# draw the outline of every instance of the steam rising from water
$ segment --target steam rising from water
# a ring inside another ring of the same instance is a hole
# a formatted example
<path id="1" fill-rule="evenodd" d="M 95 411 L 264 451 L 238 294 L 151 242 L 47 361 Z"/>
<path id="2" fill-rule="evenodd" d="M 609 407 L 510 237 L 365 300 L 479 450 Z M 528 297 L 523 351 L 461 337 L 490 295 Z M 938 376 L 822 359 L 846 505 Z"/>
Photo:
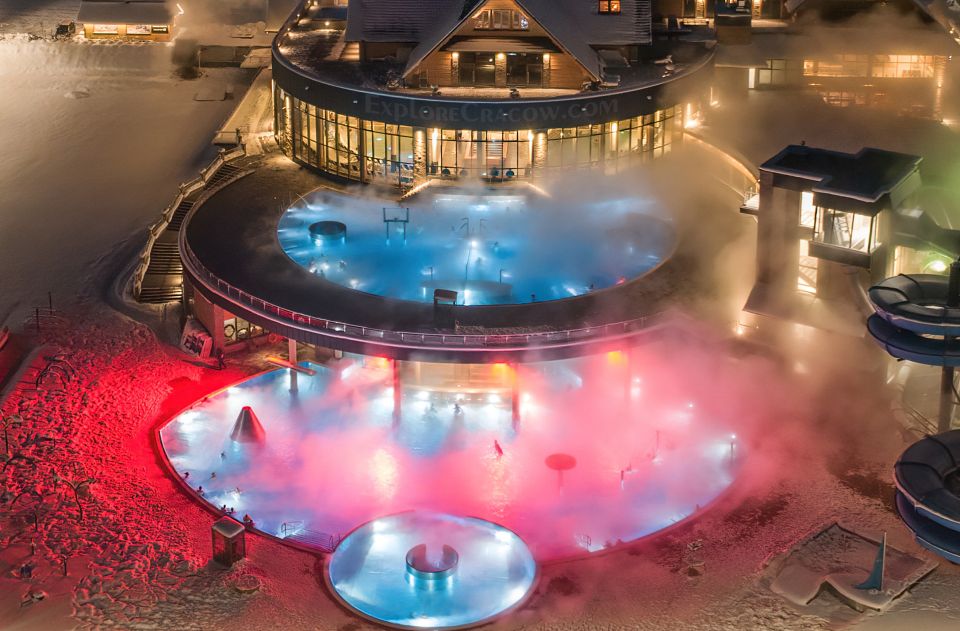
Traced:
<path id="1" fill-rule="evenodd" d="M 420 365 L 420 381 L 405 374 L 400 419 L 395 422 L 390 366 L 386 360 L 351 358 L 318 369 L 316 377 L 297 375 L 297 393 L 290 393 L 290 371 L 274 371 L 224 391 L 175 418 L 161 433 L 165 450 L 179 473 L 190 472 L 189 483 L 203 486 L 207 500 L 251 515 L 261 528 L 283 537 L 305 531 L 341 534 L 377 516 L 415 509 L 476 516 L 502 524 L 520 534 L 540 559 L 596 550 L 666 528 L 703 508 L 732 483 L 739 466 L 747 456 L 746 438 L 764 410 L 746 403 L 724 362 L 688 357 L 682 347 L 656 345 L 583 358 L 513 367 L 507 366 Z M 230 442 L 230 429 L 243 405 L 252 405 L 267 431 L 264 447 Z M 547 466 L 546 457 L 559 453 L 575 457 L 575 467 L 562 473 Z M 512 422 L 511 394 L 515 377 L 519 388 L 520 421 Z"/>

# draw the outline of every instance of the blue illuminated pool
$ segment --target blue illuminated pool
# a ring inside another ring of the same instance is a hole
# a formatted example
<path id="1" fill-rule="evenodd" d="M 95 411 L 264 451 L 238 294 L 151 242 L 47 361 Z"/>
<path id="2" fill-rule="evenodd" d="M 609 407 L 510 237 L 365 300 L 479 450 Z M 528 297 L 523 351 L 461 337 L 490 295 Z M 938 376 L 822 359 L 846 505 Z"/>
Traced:
<path id="1" fill-rule="evenodd" d="M 512 304 L 568 298 L 599 290 L 643 276 L 668 258 L 675 248 L 675 235 L 669 220 L 654 202 L 636 197 L 613 198 L 598 202 L 574 203 L 542 196 L 507 194 L 437 194 L 414 205 L 399 207 L 388 201 L 344 196 L 319 189 L 301 198 L 282 215 L 277 231 L 281 247 L 295 262 L 331 282 L 364 292 L 397 299 L 432 302 L 435 289 L 457 292 L 457 304 L 474 305 Z"/>
<path id="2" fill-rule="evenodd" d="M 513 532 L 495 524 L 480 519 L 427 512 L 408 512 L 376 519 L 356 529 L 343 540 L 330 558 L 327 569 L 330 586 L 345 603 L 365 616 L 396 626 L 412 628 L 449 628 L 482 623 L 516 606 L 529 594 L 536 578 L 536 563 L 524 542 Z M 407 562 L 409 551 L 425 545 L 429 559 L 431 549 L 454 551 L 456 563 L 436 579 L 412 569 Z"/>

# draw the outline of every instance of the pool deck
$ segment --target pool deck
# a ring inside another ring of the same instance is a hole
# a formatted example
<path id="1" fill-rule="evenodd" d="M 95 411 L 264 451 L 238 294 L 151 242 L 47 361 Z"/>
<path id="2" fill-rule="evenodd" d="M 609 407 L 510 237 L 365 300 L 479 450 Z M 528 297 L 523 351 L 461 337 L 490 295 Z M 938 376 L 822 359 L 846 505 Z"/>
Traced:
<path id="1" fill-rule="evenodd" d="M 573 329 L 620 322 L 661 312 L 678 281 L 679 268 L 672 259 L 636 280 L 581 296 L 566 299 L 523 304 L 451 307 L 452 318 L 445 329 L 435 321 L 433 304 L 393 299 L 352 290 L 318 277 L 291 260 L 282 250 L 277 237 L 276 228 L 281 215 L 298 197 L 319 187 L 330 186 L 330 182 L 304 169 L 271 162 L 217 192 L 196 208 L 185 225 L 184 241 L 204 267 L 215 276 L 236 288 L 282 308 L 319 318 L 391 331 L 467 333 L 510 333 Z"/>

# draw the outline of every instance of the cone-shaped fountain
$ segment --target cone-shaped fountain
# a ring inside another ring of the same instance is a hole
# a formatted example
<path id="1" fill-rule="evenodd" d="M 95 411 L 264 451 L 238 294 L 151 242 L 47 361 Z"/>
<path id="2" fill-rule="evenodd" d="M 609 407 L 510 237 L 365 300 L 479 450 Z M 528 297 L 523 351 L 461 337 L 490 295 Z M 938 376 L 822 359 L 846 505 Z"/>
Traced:
<path id="1" fill-rule="evenodd" d="M 265 430 L 251 407 L 245 405 L 241 410 L 238 416 L 231 433 L 231 439 L 236 442 L 252 442 L 261 443 L 265 441 Z"/>
<path id="2" fill-rule="evenodd" d="M 327 578 L 333 591 L 346 605 L 368 618 L 400 628 L 458 628 L 491 620 L 520 604 L 531 591 L 537 574 L 535 561 L 525 543 L 513 532 L 488 521 L 439 513 L 407 512 L 374 520 L 354 530 L 337 547 L 327 563 Z"/>

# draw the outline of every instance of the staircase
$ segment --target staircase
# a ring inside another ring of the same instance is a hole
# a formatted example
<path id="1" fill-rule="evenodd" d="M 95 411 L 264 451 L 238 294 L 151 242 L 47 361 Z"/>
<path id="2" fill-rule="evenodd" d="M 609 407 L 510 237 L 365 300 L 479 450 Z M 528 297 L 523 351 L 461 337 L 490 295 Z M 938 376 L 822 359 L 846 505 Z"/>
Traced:
<path id="1" fill-rule="evenodd" d="M 214 174 L 212 178 L 208 182 L 205 187 L 205 189 L 209 189 L 217 187 L 220 184 L 232 178 L 242 170 L 238 167 L 230 164 L 223 164 Z"/>
<path id="2" fill-rule="evenodd" d="M 194 201 L 184 199 L 178 206 L 175 211 L 167 228 L 167 230 L 178 232 L 186 216 L 192 208 L 194 204 Z"/>
<path id="3" fill-rule="evenodd" d="M 350 42 L 346 43 L 340 56 L 340 61 L 359 62 L 360 58 L 359 42 Z"/>
<path id="4" fill-rule="evenodd" d="M 181 300 L 183 291 L 183 270 L 178 248 L 178 235 L 185 219 L 202 194 L 225 183 L 238 175 L 242 169 L 235 164 L 224 163 L 207 179 L 205 184 L 184 197 L 174 210 L 164 230 L 157 236 L 150 249 L 149 263 L 143 275 L 138 298 L 140 303 L 159 304 Z"/>

